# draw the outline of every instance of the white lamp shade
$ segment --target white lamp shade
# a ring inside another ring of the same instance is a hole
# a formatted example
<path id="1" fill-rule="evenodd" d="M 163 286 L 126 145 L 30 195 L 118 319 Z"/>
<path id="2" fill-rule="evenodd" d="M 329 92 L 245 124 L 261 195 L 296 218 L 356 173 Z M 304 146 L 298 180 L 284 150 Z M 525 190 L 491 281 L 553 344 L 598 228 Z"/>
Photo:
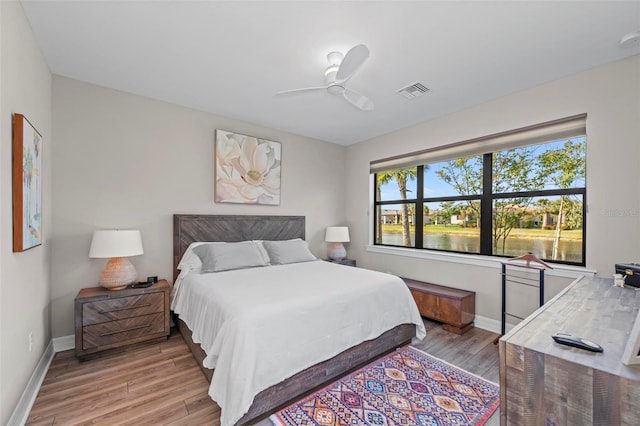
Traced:
<path id="1" fill-rule="evenodd" d="M 326 228 L 325 241 L 328 242 L 349 242 L 350 240 L 348 227 L 344 226 L 335 226 Z"/>
<path id="2" fill-rule="evenodd" d="M 143 249 L 140 230 L 98 230 L 93 233 L 89 256 L 91 258 L 102 258 L 125 257 L 135 256 L 143 254 Z"/>

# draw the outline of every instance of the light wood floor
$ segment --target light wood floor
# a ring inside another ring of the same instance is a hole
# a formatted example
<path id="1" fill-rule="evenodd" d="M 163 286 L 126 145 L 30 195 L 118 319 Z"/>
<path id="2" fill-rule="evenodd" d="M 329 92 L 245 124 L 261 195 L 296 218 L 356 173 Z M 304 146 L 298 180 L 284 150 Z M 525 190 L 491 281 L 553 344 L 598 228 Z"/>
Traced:
<path id="1" fill-rule="evenodd" d="M 174 328 L 167 342 L 150 345 L 127 352 L 80 363 L 75 358 L 72 350 L 56 354 L 32 409 L 26 425 L 82 425 L 93 424 L 116 425 L 219 425 L 220 408 L 207 396 L 208 384 L 179 333 Z M 461 336 L 444 331 L 437 323 L 426 320 L 427 337 L 415 347 L 496 383 L 499 379 L 498 364 L 498 347 L 492 343 L 497 334 L 475 328 Z M 496 412 L 486 425 L 499 425 L 499 416 Z"/>

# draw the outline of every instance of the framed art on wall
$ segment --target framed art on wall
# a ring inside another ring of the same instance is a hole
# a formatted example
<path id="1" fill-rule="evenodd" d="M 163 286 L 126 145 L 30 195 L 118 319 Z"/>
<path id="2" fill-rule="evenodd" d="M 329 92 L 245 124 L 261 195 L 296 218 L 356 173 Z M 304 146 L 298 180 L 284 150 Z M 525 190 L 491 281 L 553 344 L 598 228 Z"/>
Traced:
<path id="1" fill-rule="evenodd" d="M 217 130 L 215 145 L 215 203 L 231 203 L 273 205 L 280 205 L 281 181 L 281 143 L 221 130 Z"/>
<path id="2" fill-rule="evenodd" d="M 13 117 L 13 159 L 12 163 L 13 205 L 13 252 L 21 252 L 42 244 L 42 137 L 26 118 L 21 114 L 15 113 Z"/>

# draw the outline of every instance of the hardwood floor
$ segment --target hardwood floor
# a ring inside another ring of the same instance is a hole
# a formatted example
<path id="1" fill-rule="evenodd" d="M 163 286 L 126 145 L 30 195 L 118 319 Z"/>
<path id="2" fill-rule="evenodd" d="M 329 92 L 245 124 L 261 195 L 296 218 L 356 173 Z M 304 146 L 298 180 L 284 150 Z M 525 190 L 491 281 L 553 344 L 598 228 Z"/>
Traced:
<path id="1" fill-rule="evenodd" d="M 173 329 L 170 338 L 165 342 L 154 344 L 126 352 L 80 363 L 74 356 L 73 350 L 57 353 L 49 369 L 26 424 L 31 425 L 84 425 L 93 424 L 116 425 L 219 425 L 220 408 L 207 396 L 208 384 L 177 329 Z M 498 348 L 492 343 L 497 334 L 475 328 L 462 336 L 444 331 L 440 324 L 425 319 L 427 337 L 415 347 L 496 383 L 499 381 Z M 486 425 L 491 426 L 500 424 L 497 411 Z M 264 420 L 261 425 L 270 423 Z"/>
<path id="2" fill-rule="evenodd" d="M 499 362 L 498 345 L 493 343 L 498 334 L 481 329 L 475 327 L 463 335 L 459 335 L 445 331 L 441 325 L 423 318 L 427 331 L 427 335 L 423 340 L 413 346 L 429 354 L 483 378 L 498 384 L 499 380 Z M 485 424 L 487 426 L 498 426 L 500 422 L 500 406 Z"/>

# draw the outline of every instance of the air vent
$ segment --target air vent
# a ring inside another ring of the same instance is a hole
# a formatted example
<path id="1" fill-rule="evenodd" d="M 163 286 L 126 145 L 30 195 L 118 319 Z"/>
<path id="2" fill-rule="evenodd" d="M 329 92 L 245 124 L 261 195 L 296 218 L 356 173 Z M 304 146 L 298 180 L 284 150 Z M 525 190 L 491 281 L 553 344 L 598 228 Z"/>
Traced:
<path id="1" fill-rule="evenodd" d="M 427 92 L 431 90 L 426 87 L 422 83 L 417 82 L 401 89 L 397 90 L 397 92 L 406 98 L 409 99 L 415 98 L 422 95 Z"/>

